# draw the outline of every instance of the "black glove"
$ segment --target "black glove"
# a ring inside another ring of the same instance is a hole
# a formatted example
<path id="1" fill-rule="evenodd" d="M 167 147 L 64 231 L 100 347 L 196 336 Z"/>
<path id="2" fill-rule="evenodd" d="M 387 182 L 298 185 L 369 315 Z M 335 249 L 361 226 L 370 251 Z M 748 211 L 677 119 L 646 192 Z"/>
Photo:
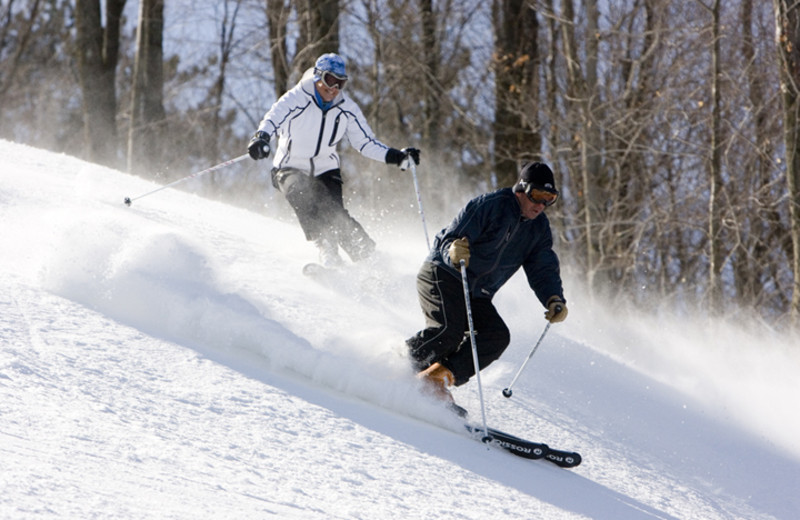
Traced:
<path id="1" fill-rule="evenodd" d="M 393 148 L 389 148 L 386 153 L 385 162 L 388 164 L 394 164 L 400 166 L 401 169 L 406 170 L 410 165 L 410 158 L 417 165 L 419 164 L 420 150 L 413 148 L 405 148 L 402 150 L 398 150 Z"/>
<path id="2" fill-rule="evenodd" d="M 270 155 L 269 137 L 267 133 L 262 131 L 257 131 L 248 144 L 248 152 L 252 159 L 257 160 L 266 158 Z"/>
<path id="3" fill-rule="evenodd" d="M 419 165 L 420 161 L 420 150 L 412 147 L 408 147 L 401 150 L 405 155 L 404 159 L 409 161 L 409 158 L 413 160 L 415 165 Z M 407 166 L 410 166 L 410 162 L 409 162 Z M 401 167 L 402 169 L 402 162 Z"/>

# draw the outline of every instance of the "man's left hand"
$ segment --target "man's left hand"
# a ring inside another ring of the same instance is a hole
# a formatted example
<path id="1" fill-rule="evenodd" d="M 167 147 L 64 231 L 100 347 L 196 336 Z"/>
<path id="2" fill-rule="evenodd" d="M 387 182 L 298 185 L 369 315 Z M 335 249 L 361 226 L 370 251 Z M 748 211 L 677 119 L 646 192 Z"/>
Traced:
<path id="1" fill-rule="evenodd" d="M 568 314 L 568 310 L 566 304 L 561 297 L 554 295 L 549 298 L 546 304 L 547 310 L 545 313 L 545 318 L 551 323 L 556 323 L 564 321 Z"/>

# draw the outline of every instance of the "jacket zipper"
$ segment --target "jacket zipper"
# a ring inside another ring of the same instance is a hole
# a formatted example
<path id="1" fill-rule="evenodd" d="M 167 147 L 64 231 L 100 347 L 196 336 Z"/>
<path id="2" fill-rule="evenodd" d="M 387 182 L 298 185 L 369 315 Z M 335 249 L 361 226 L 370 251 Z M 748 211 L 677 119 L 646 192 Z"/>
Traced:
<path id="1" fill-rule="evenodd" d="M 338 132 L 338 128 L 340 120 L 340 116 L 337 116 L 335 120 L 334 124 L 328 144 L 330 146 L 332 146 L 335 138 Z"/>
<path id="2" fill-rule="evenodd" d="M 483 277 L 491 274 L 495 271 L 499 264 L 499 262 L 505 249 L 506 249 L 512 237 L 516 232 L 520 225 L 519 219 L 516 224 L 507 232 L 502 245 L 499 249 L 496 258 L 495 262 L 490 269 L 476 278 L 474 284 L 475 288 L 479 287 L 477 282 Z"/>
<path id="3" fill-rule="evenodd" d="M 314 159 L 319 153 L 324 133 L 327 112 L 323 112 L 321 122 L 320 129 L 314 155 L 310 159 L 310 176 L 314 177 L 314 173 L 315 168 Z"/>

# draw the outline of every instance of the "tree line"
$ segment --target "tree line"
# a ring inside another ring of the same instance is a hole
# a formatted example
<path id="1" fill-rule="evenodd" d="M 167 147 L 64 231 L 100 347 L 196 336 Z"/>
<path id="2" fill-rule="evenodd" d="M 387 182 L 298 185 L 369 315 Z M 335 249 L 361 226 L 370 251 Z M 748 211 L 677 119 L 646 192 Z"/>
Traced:
<path id="1" fill-rule="evenodd" d="M 214 3 L 108 0 L 4 0 L 0 14 L 0 137 L 78 156 L 164 182 L 241 154 L 263 113 L 324 52 L 339 52 L 348 61 L 348 93 L 359 103 L 380 140 L 423 149 L 422 188 L 435 208 L 451 189 L 483 190 L 512 185 L 521 162 L 540 159 L 554 167 L 563 197 L 549 210 L 563 263 L 584 281 L 587 293 L 634 306 L 710 315 L 755 316 L 773 328 L 797 330 L 800 318 L 800 6 L 788 0 L 622 0 L 614 3 L 591 0 L 222 0 Z M 202 189 L 213 195 L 239 193 L 244 204 L 259 208 L 270 194 L 269 175 L 250 167 L 234 176 L 210 175 Z M 353 178 L 354 198 L 379 199 L 382 187 L 373 179 Z M 351 170 L 367 167 L 355 154 L 344 154 Z"/>

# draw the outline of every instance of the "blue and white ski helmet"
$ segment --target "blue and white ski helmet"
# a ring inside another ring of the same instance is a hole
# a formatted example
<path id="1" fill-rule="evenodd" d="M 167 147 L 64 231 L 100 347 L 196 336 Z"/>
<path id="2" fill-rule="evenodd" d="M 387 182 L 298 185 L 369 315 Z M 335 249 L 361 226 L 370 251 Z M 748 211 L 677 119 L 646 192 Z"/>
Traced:
<path id="1" fill-rule="evenodd" d="M 329 72 L 341 79 L 348 79 L 346 72 L 345 62 L 342 57 L 334 53 L 327 53 L 320 56 L 317 60 L 314 67 L 315 75 L 320 76 L 322 72 Z"/>

